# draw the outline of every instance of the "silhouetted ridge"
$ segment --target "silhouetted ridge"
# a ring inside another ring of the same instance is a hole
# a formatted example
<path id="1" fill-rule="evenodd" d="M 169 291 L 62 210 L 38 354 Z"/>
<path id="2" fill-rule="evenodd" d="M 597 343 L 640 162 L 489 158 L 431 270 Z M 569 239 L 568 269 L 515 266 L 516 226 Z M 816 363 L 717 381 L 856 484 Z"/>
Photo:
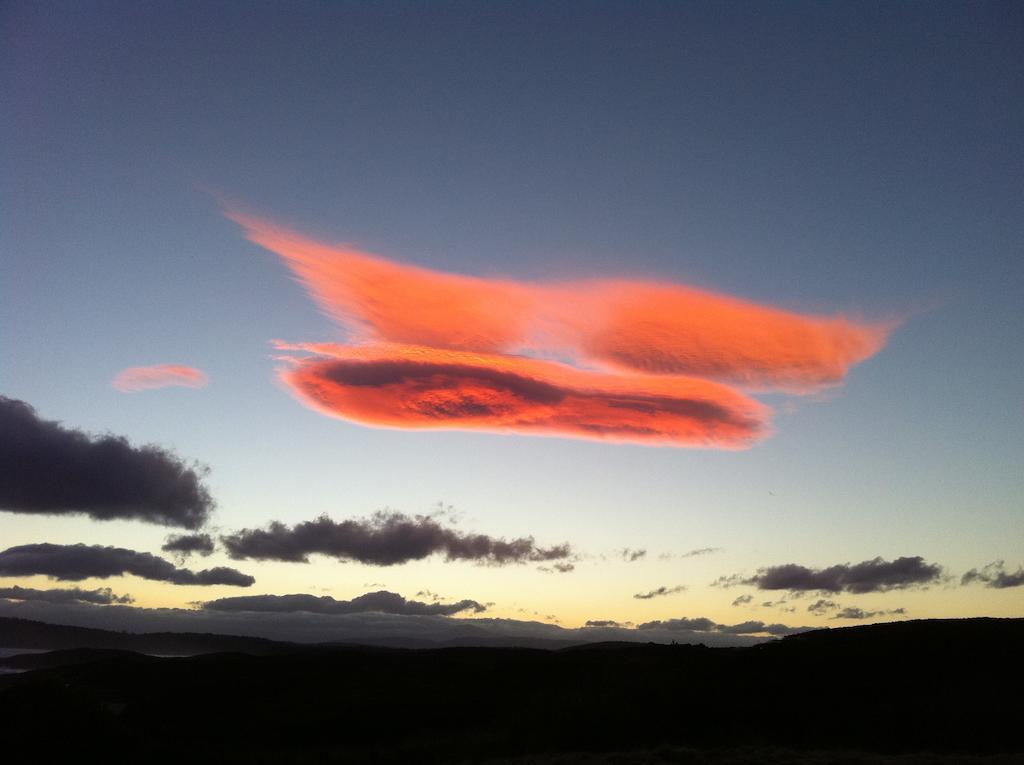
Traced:
<path id="1" fill-rule="evenodd" d="M 490 758 L 689 747 L 710 753 L 722 746 L 895 753 L 924 751 L 967 754 L 1024 753 L 1017 704 L 997 701 L 994 684 L 1014 691 L 1024 685 L 1020 648 L 1024 620 L 967 619 L 871 625 L 815 632 L 748 648 L 653 644 L 598 644 L 556 651 L 487 647 L 410 650 L 276 644 L 265 654 L 225 653 L 163 659 L 89 649 L 15 659 L 17 664 L 49 668 L 0 676 L 0 741 L 32 740 L 34 762 L 85 753 L 112 761 L 111 742 L 116 741 L 119 761 L 180 760 L 214 762 L 476 763 Z M 124 635 L 5 619 L 0 629 L 68 641 L 118 637 L 126 641 L 168 640 L 167 635 Z M 193 645 L 230 644 L 231 636 L 177 635 Z M 832 755 L 826 761 L 858 761 Z"/>

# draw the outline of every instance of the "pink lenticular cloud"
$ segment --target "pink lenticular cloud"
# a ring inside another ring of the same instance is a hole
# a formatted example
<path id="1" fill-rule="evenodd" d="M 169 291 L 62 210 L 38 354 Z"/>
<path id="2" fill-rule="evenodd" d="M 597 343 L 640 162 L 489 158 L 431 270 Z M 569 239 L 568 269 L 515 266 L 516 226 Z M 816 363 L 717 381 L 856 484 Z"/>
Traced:
<path id="1" fill-rule="evenodd" d="M 364 425 L 405 429 L 468 430 L 581 438 L 611 442 L 700 448 L 745 449 L 770 433 L 770 408 L 727 386 L 698 378 L 599 373 L 579 370 L 563 364 L 524 357 L 437 349 L 419 346 L 352 346 L 320 343 L 278 344 L 278 349 L 313 354 L 290 361 L 280 372 L 281 379 L 304 404 L 322 413 Z"/>
<path id="2" fill-rule="evenodd" d="M 405 344 L 474 352 L 567 356 L 585 366 L 652 375 L 690 375 L 735 385 L 754 391 L 783 391 L 791 394 L 812 393 L 841 384 L 852 367 L 881 351 L 898 321 L 866 321 L 847 316 L 803 314 L 681 284 L 621 279 L 605 279 L 552 283 L 531 283 L 445 273 L 396 262 L 341 244 L 326 244 L 262 219 L 231 211 L 226 215 L 244 228 L 248 239 L 280 256 L 328 316 L 344 326 L 356 342 Z"/>
<path id="3" fill-rule="evenodd" d="M 248 239 L 278 255 L 326 315 L 346 329 L 348 344 L 280 343 L 280 379 L 303 404 L 326 415 L 373 427 L 438 430 L 469 430 L 695 448 L 746 449 L 771 434 L 771 409 L 747 394 L 777 391 L 793 395 L 814 394 L 841 385 L 852 367 L 880 352 L 899 321 L 869 321 L 840 314 L 803 314 L 678 283 L 607 278 L 556 282 L 528 282 L 441 272 L 390 260 L 346 244 L 328 244 L 260 218 L 227 209 L 226 216 L 242 226 Z"/>
<path id="4" fill-rule="evenodd" d="M 142 367 L 131 367 L 123 370 L 112 380 L 112 386 L 119 391 L 129 393 L 174 386 L 178 387 L 199 388 L 205 387 L 208 383 L 208 377 L 203 371 L 190 366 L 170 364 L 164 364 Z"/>

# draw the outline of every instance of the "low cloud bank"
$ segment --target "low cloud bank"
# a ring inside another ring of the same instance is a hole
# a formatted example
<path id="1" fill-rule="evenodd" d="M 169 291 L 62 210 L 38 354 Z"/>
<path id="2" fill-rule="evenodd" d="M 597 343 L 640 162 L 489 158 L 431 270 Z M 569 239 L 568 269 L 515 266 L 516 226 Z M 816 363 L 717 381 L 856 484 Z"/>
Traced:
<path id="1" fill-rule="evenodd" d="M 545 622 L 480 617 L 466 618 L 433 614 L 399 614 L 374 611 L 355 613 L 313 613 L 306 611 L 243 611 L 206 608 L 193 609 L 152 609 L 121 605 L 54 604 L 35 601 L 19 602 L 0 600 L 0 616 L 24 618 L 54 623 L 134 632 L 183 631 L 242 635 L 300 642 L 344 642 L 377 645 L 425 646 L 438 644 L 552 646 L 612 641 L 671 643 L 701 643 L 711 646 L 742 646 L 763 642 L 768 634 L 736 634 L 711 628 L 703 630 L 688 629 L 681 619 L 667 625 L 649 624 L 639 629 L 615 623 L 611 620 L 593 620 L 590 627 L 568 628 Z M 691 626 L 708 626 L 700 620 L 691 620 Z"/>
<path id="2" fill-rule="evenodd" d="M 150 553 L 109 546 L 77 544 L 67 545 L 41 543 L 12 547 L 0 552 L 0 576 L 20 576 L 43 575 L 55 580 L 76 581 L 91 578 L 106 578 L 123 576 L 129 574 L 150 580 L 163 581 L 178 585 L 227 585 L 245 587 L 251 586 L 255 581 L 253 577 L 227 567 L 218 567 L 197 571 L 177 567 L 165 559 Z"/>
<path id="3" fill-rule="evenodd" d="M 337 600 L 329 596 L 317 596 L 309 594 L 238 596 L 205 601 L 202 605 L 205 610 L 239 612 L 280 613 L 348 614 L 374 612 L 409 615 L 435 615 L 448 616 L 467 611 L 478 613 L 485 611 L 486 606 L 474 600 L 466 599 L 453 603 L 411 601 L 396 593 L 381 590 L 369 593 L 347 600 Z"/>
<path id="4" fill-rule="evenodd" d="M 130 595 L 117 595 L 109 588 L 101 588 L 90 590 L 85 590 L 78 588 L 48 589 L 43 590 L 16 586 L 0 588 L 0 599 L 20 601 L 39 601 L 56 604 L 67 603 L 87 603 L 99 605 L 129 604 L 135 601 Z"/>

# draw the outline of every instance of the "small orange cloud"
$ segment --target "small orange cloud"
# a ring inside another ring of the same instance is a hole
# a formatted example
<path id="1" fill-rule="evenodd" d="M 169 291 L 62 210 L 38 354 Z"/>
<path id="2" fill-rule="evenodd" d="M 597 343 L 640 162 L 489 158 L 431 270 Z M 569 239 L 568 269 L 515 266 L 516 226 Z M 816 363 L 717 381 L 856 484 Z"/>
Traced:
<path id="1" fill-rule="evenodd" d="M 657 375 L 686 374 L 737 384 L 751 389 L 808 393 L 841 383 L 851 367 L 881 350 L 896 322 L 866 322 L 847 317 L 801 314 L 682 285 L 626 280 L 608 280 L 539 284 L 449 274 L 397 263 L 344 245 L 328 245 L 254 217 L 228 211 L 227 216 L 241 225 L 250 240 L 281 256 L 327 314 L 345 326 L 357 341 L 421 345 L 444 349 L 498 353 L 528 352 L 569 357 L 583 364 Z"/>
<path id="2" fill-rule="evenodd" d="M 112 380 L 112 386 L 122 392 L 132 392 L 173 386 L 195 388 L 200 388 L 208 385 L 208 377 L 203 371 L 189 366 L 169 364 L 141 367 L 131 367 L 123 370 Z"/>
<path id="3" fill-rule="evenodd" d="M 349 346 L 326 344 L 278 344 L 282 350 L 310 352 L 314 357 L 290 358 L 291 363 L 280 371 L 281 380 L 307 405 L 326 414 L 369 425 L 409 429 L 446 429 L 563 436 L 640 444 L 744 449 L 769 433 L 769 408 L 726 386 L 700 379 L 586 372 L 561 364 L 522 357 L 447 350 L 418 346 Z"/>

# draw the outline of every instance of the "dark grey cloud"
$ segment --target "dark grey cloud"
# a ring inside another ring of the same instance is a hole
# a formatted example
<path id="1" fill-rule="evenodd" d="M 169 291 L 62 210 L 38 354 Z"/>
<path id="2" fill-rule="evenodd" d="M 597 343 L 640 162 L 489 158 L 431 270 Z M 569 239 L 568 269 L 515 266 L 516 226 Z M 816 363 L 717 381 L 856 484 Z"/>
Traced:
<path id="1" fill-rule="evenodd" d="M 0 552 L 0 576 L 19 576 L 44 575 L 57 580 L 77 581 L 89 578 L 107 578 L 131 574 L 142 578 L 182 585 L 229 585 L 247 587 L 254 583 L 254 578 L 231 568 L 217 567 L 196 572 L 177 567 L 165 559 L 149 553 L 108 546 L 78 544 L 64 545 L 42 543 L 12 547 Z"/>
<path id="2" fill-rule="evenodd" d="M 247 529 L 220 537 L 231 558 L 307 562 L 311 554 L 318 554 L 375 565 L 388 566 L 439 554 L 450 560 L 468 560 L 494 565 L 563 560 L 573 555 L 570 546 L 565 544 L 544 548 L 537 545 L 531 536 L 508 540 L 483 534 L 465 533 L 444 525 L 432 516 L 410 516 L 397 512 L 381 511 L 368 518 L 337 522 L 325 516 L 290 527 L 275 521 L 263 529 Z"/>
<path id="3" fill-rule="evenodd" d="M 636 599 L 652 599 L 656 597 L 671 595 L 686 591 L 687 587 L 684 585 L 678 585 L 673 587 L 661 586 L 645 593 L 637 593 L 632 596 Z"/>
<path id="4" fill-rule="evenodd" d="M 721 578 L 712 584 L 720 586 L 751 585 L 763 590 L 787 590 L 791 592 L 806 591 L 864 593 L 919 587 L 938 582 L 943 576 L 942 566 L 928 563 L 919 556 L 898 558 L 892 561 L 885 561 L 880 557 L 855 564 L 840 564 L 821 569 L 813 569 L 795 564 L 787 564 L 759 569 L 753 577 L 746 578 L 736 575 Z"/>
<path id="5" fill-rule="evenodd" d="M 1012 588 L 1024 585 L 1024 566 L 1019 566 L 1016 572 L 1006 572 L 1004 560 L 998 560 L 987 565 L 980 570 L 972 569 L 963 575 L 961 579 L 961 585 L 966 585 L 976 582 L 984 583 L 988 587 L 1000 589 Z"/>
<path id="6" fill-rule="evenodd" d="M 0 599 L 24 601 L 41 601 L 49 603 L 88 603 L 100 605 L 121 604 L 128 604 L 135 601 L 130 595 L 117 595 L 109 588 L 101 588 L 90 590 L 85 590 L 78 588 L 49 589 L 43 590 L 16 586 L 0 588 Z"/>
<path id="7" fill-rule="evenodd" d="M 732 601 L 731 606 L 739 606 L 749 604 L 753 599 L 753 595 L 745 594 L 738 597 Z"/>
<path id="8" fill-rule="evenodd" d="M 619 627 L 622 626 L 619 622 L 612 620 L 587 620 L 584 627 L 597 628 Z"/>
<path id="9" fill-rule="evenodd" d="M 203 533 L 195 533 L 197 534 L 170 535 L 160 549 L 164 551 L 186 557 L 192 554 L 198 554 L 204 556 L 208 556 L 214 552 L 215 544 L 213 537 L 209 534 Z"/>
<path id="10" fill-rule="evenodd" d="M 575 570 L 575 566 L 573 563 L 563 562 L 557 562 L 549 566 L 538 566 L 539 571 L 547 573 L 569 573 Z"/>
<path id="11" fill-rule="evenodd" d="M 134 446 L 122 437 L 113 435 L 91 436 L 57 422 L 40 419 L 30 404 L 0 395 L 0 510 L 32 514 L 85 514 L 97 520 L 132 519 L 164 525 L 194 529 L 204 525 L 216 505 L 203 482 L 207 469 L 184 461 L 172 452 L 156 445 Z"/>
<path id="12" fill-rule="evenodd" d="M 648 554 L 646 549 L 621 548 L 620 552 L 622 557 L 627 562 L 634 562 L 643 558 Z"/>
<path id="13" fill-rule="evenodd" d="M 686 558 L 700 556 L 709 554 L 721 551 L 722 548 L 718 547 L 707 547 L 703 548 L 697 548 L 681 554 L 679 558 Z"/>
<path id="14" fill-rule="evenodd" d="M 374 612 L 409 615 L 434 615 L 449 616 L 470 610 L 476 613 L 484 612 L 487 607 L 474 600 L 465 599 L 454 603 L 428 603 L 406 599 L 399 594 L 382 590 L 365 594 L 349 600 L 337 600 L 329 596 L 318 596 L 307 594 L 242 596 L 222 598 L 204 602 L 203 609 L 218 611 L 240 611 L 270 613 L 282 613 L 301 612 L 321 614 L 348 614 Z"/>
<path id="15" fill-rule="evenodd" d="M 838 612 L 830 619 L 838 619 L 861 620 L 871 618 L 878 616 L 899 615 L 905 615 L 907 611 L 903 608 L 898 608 L 890 610 L 886 610 L 866 611 L 858 607 L 845 607 Z"/>

